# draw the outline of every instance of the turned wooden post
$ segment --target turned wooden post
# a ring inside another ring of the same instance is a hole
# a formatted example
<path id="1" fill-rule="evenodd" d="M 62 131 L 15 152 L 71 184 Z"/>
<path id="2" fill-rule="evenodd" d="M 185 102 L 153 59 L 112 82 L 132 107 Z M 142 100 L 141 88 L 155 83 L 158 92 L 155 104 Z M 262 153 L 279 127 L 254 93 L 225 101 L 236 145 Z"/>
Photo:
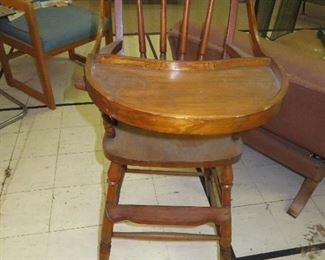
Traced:
<path id="1" fill-rule="evenodd" d="M 233 180 L 233 176 L 232 167 L 233 166 L 229 165 L 224 167 L 224 169 L 220 176 L 221 196 L 221 201 L 222 207 L 231 209 L 231 191 Z M 220 225 L 220 251 L 221 259 L 231 259 L 231 218 L 230 216 L 229 220 L 224 223 L 225 224 Z"/>
<path id="2" fill-rule="evenodd" d="M 108 217 L 108 213 L 109 209 L 112 205 L 116 206 L 118 202 L 119 192 L 120 190 L 122 177 L 124 173 L 124 167 L 118 164 L 112 162 L 108 171 L 108 182 L 109 186 L 106 200 L 105 211 L 103 218 L 103 223 L 101 232 L 100 255 L 100 260 L 105 260 L 109 259 L 111 246 L 111 242 L 113 233 L 113 223 Z"/>

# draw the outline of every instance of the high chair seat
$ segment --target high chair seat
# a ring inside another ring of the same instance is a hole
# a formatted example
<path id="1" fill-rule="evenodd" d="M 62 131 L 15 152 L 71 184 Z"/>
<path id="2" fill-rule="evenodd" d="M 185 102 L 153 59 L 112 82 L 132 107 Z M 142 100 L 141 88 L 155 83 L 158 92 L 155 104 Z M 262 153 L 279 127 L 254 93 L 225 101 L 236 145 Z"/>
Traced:
<path id="1" fill-rule="evenodd" d="M 127 160 L 129 165 L 158 166 L 174 166 L 181 165 L 191 167 L 212 167 L 229 162 L 235 162 L 239 157 L 242 151 L 242 142 L 240 138 L 236 136 L 194 136 L 184 136 L 165 134 L 149 131 L 127 125 L 119 122 L 115 128 L 115 138 L 104 137 L 103 143 L 105 156 L 111 161 L 123 163 Z"/>

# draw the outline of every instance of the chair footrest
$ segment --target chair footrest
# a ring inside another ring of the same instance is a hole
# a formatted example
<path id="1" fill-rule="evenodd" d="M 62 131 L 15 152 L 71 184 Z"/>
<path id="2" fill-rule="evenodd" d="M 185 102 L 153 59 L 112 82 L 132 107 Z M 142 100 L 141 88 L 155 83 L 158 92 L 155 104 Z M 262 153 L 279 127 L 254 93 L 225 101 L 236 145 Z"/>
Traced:
<path id="1" fill-rule="evenodd" d="M 219 236 L 212 234 L 199 234 L 187 233 L 165 232 L 114 232 L 112 237 L 119 238 L 135 239 L 142 240 L 164 240 L 185 241 L 211 241 L 220 240 Z"/>
<path id="2" fill-rule="evenodd" d="M 195 226 L 210 223 L 220 224 L 230 220 L 230 209 L 228 208 L 193 207 L 167 206 L 153 206 L 131 205 L 109 205 L 107 212 L 107 217 L 113 222 L 128 220 L 135 223 L 141 224 L 164 225 L 174 225 Z"/>

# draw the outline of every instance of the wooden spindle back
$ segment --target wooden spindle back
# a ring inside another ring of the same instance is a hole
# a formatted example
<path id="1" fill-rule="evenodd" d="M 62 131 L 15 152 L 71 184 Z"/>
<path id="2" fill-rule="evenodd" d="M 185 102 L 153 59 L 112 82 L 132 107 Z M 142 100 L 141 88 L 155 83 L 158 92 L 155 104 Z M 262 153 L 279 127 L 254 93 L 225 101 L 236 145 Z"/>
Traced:
<path id="1" fill-rule="evenodd" d="M 256 28 L 256 20 L 252 0 L 230 0 L 228 24 L 225 40 L 225 46 L 233 42 L 235 32 L 239 2 L 246 2 L 249 25 L 252 41 L 252 46 L 255 56 L 264 56 L 259 46 L 259 41 Z M 197 55 L 197 60 L 204 60 L 206 54 L 212 22 L 213 13 L 216 0 L 209 0 L 205 1 L 202 1 L 202 4 L 207 6 L 206 14 L 202 22 L 201 38 Z M 192 0 L 183 0 L 183 9 L 182 16 L 180 19 L 180 31 L 181 33 L 179 38 L 178 53 L 177 60 L 184 60 L 187 51 L 188 31 L 190 19 L 191 6 Z M 137 28 L 139 47 L 139 55 L 142 59 L 147 57 L 146 36 L 145 26 L 146 22 L 144 14 L 143 0 L 133 0 L 136 6 Z M 166 59 L 167 45 L 167 5 L 168 0 L 160 0 L 160 43 L 159 48 L 160 52 L 159 59 Z M 117 39 L 123 39 L 122 9 L 123 0 L 114 0 L 115 18 L 115 30 Z"/>

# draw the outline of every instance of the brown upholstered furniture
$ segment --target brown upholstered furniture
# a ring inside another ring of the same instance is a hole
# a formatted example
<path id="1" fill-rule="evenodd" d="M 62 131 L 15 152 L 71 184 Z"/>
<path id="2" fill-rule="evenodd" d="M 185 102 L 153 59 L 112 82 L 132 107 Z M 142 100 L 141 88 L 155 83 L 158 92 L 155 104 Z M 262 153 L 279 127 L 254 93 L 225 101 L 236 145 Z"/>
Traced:
<path id="1" fill-rule="evenodd" d="M 302 53 L 298 53 L 286 46 L 273 42 L 261 39 L 261 45 L 266 55 L 271 57 L 281 65 L 282 65 L 289 75 L 290 87 L 280 114 L 262 127 L 243 134 L 243 139 L 247 144 L 266 155 L 290 168 L 299 174 L 306 177 L 296 197 L 290 207 L 288 213 L 295 217 L 297 217 L 313 192 L 325 175 L 325 75 L 325 62 L 320 59 L 319 60 Z M 209 46 L 208 59 L 212 59 L 221 58 L 223 47 L 224 31 L 215 29 L 210 38 Z M 199 29 L 192 25 L 190 26 L 189 49 L 186 59 L 190 60 L 195 58 L 197 54 L 198 43 L 200 38 Z M 252 55 L 249 46 L 248 34 L 241 32 L 237 32 L 234 43 L 241 50 L 243 55 Z M 169 32 L 169 38 L 173 54 L 176 55 L 175 51 L 179 34 L 178 25 Z"/>

